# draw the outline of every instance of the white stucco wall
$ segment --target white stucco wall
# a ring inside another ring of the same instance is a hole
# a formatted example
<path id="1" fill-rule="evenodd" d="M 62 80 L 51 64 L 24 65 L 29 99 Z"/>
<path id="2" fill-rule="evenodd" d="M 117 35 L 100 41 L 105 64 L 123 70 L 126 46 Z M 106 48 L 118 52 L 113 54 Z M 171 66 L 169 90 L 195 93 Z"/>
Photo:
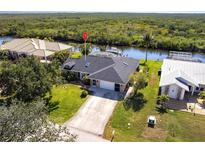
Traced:
<path id="1" fill-rule="evenodd" d="M 170 85 L 169 87 L 168 94 L 170 98 L 172 98 L 176 99 L 177 98 L 178 90 L 179 89 L 177 85 Z"/>
<path id="2" fill-rule="evenodd" d="M 165 94 L 165 86 L 161 87 L 161 95 L 164 94 Z"/>
<path id="3" fill-rule="evenodd" d="M 185 90 L 183 89 L 181 89 L 180 98 L 178 99 L 183 100 L 184 98 Z"/>

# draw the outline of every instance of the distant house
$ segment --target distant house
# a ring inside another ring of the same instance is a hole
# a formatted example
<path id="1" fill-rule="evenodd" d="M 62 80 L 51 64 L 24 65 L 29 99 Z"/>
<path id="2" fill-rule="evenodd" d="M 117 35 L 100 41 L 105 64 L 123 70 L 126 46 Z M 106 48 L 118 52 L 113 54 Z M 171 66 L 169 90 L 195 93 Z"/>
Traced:
<path id="1" fill-rule="evenodd" d="M 130 75 L 136 71 L 139 65 L 139 61 L 135 59 L 123 57 L 111 57 L 93 56 L 89 55 L 91 56 L 87 56 L 86 61 L 84 55 L 82 58 L 78 59 L 69 59 L 63 64 L 63 68 L 68 70 L 72 72 L 76 75 L 77 78 L 81 79 L 84 77 L 83 76 L 87 75 L 90 80 L 90 85 L 94 87 L 98 87 L 111 90 L 117 91 L 124 92 L 128 85 Z"/>
<path id="2" fill-rule="evenodd" d="M 164 59 L 163 64 L 161 68 L 161 75 L 160 84 L 161 94 L 166 94 L 171 98 L 183 100 L 186 95 L 190 96 L 201 91 L 205 90 L 205 63 L 184 60 L 168 59 Z"/>
<path id="3" fill-rule="evenodd" d="M 46 60 L 50 58 L 50 56 L 57 52 L 61 50 L 71 50 L 72 48 L 73 47 L 62 43 L 56 42 L 50 42 L 45 40 L 28 38 L 21 38 L 19 39 L 14 39 L 0 46 L 0 49 L 3 50 L 9 50 L 10 54 L 15 58 L 19 56 L 28 55 L 33 55 L 37 57 L 42 60 Z"/>

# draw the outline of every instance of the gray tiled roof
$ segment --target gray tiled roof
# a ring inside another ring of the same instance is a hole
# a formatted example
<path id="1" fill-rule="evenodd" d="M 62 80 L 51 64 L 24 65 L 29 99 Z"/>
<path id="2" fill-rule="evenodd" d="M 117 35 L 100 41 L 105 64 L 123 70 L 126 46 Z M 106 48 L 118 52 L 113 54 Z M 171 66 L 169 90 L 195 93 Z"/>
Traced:
<path id="1" fill-rule="evenodd" d="M 89 76 L 90 78 L 95 79 L 107 81 L 118 83 L 124 83 L 122 80 L 120 76 L 117 72 L 113 67 L 110 67 L 106 69 L 95 74 Z"/>
<path id="2" fill-rule="evenodd" d="M 129 80 L 129 76 L 135 71 L 139 64 L 139 61 L 135 59 L 131 58 L 123 57 L 111 57 L 91 56 L 87 56 L 86 62 L 84 56 L 80 59 L 69 59 L 63 64 L 63 68 L 67 65 L 68 65 L 72 62 L 76 63 L 75 64 L 71 69 L 73 71 L 88 73 L 89 74 L 89 78 L 103 80 L 118 83 L 127 83 Z M 88 64 L 87 68 L 86 65 L 86 64 Z"/>
<path id="3" fill-rule="evenodd" d="M 66 65 L 66 63 L 71 61 L 75 61 L 75 66 L 71 69 L 74 71 L 85 72 L 90 74 L 102 69 L 111 65 L 115 63 L 114 62 L 111 58 L 105 57 L 88 56 L 87 57 L 86 62 L 85 60 L 84 55 L 82 58 L 78 59 L 69 59 L 63 64 Z M 85 67 L 85 64 L 88 63 L 89 63 L 89 67 Z"/>

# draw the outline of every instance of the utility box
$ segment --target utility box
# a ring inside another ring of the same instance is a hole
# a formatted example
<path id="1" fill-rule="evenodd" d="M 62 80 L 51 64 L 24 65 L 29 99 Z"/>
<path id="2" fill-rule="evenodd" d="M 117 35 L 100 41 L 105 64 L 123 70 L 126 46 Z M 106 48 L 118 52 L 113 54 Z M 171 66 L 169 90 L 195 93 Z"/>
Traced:
<path id="1" fill-rule="evenodd" d="M 149 127 L 154 127 L 156 124 L 156 117 L 154 116 L 149 116 L 147 120 L 148 126 Z"/>

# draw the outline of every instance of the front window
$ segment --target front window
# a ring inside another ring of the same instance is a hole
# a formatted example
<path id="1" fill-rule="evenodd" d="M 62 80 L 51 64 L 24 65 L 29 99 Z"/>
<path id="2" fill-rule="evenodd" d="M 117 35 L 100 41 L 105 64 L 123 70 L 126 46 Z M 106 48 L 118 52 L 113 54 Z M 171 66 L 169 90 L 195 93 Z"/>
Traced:
<path id="1" fill-rule="evenodd" d="M 93 80 L 93 85 L 96 86 L 96 80 Z"/>
<path id="2" fill-rule="evenodd" d="M 81 74 L 80 76 L 80 72 L 78 72 L 78 78 L 80 78 Z"/>

